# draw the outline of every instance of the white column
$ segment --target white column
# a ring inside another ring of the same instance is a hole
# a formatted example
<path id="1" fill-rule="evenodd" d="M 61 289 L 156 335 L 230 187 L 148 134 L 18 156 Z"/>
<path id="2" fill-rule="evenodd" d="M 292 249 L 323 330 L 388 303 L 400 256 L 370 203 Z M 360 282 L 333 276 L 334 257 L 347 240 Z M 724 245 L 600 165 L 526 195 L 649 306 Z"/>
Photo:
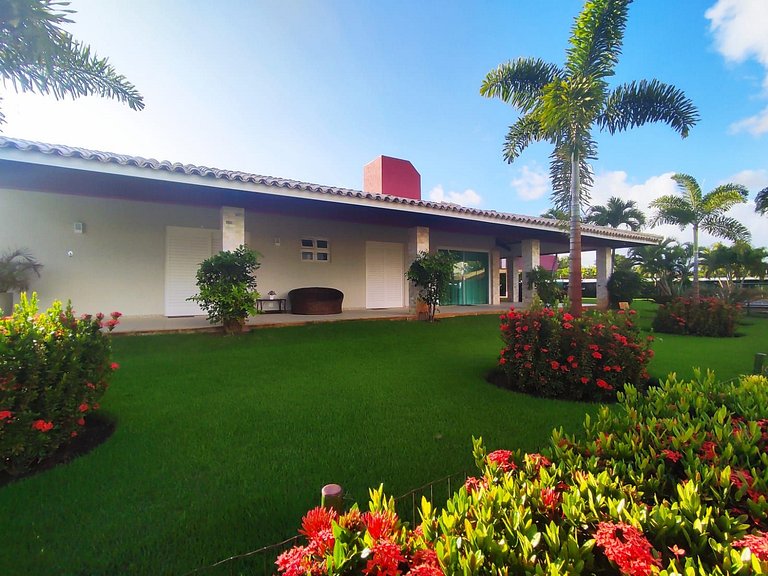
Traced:
<path id="1" fill-rule="evenodd" d="M 501 254 L 499 249 L 495 248 L 490 251 L 490 262 L 491 294 L 490 304 L 499 305 L 501 304 L 500 286 L 500 266 Z"/>
<path id="2" fill-rule="evenodd" d="M 225 251 L 231 251 L 236 249 L 245 243 L 245 227 L 244 220 L 245 210 L 242 208 L 223 206 L 220 211 L 222 224 L 222 249 Z"/>
<path id="3" fill-rule="evenodd" d="M 420 252 L 429 252 L 430 248 L 430 241 L 429 228 L 420 226 L 409 229 L 409 235 L 406 266 L 410 267 L 411 263 L 416 260 Z M 411 310 L 415 312 L 418 294 L 418 290 L 410 281 L 408 284 L 408 305 Z"/>
<path id="4" fill-rule="evenodd" d="M 510 256 L 508 260 L 508 295 L 511 304 L 517 304 L 520 302 L 519 297 L 519 284 L 518 284 L 520 269 L 517 256 Z"/>
<path id="5" fill-rule="evenodd" d="M 533 298 L 536 293 L 535 288 L 528 288 L 528 282 L 527 273 L 540 266 L 540 241 L 536 239 L 531 239 L 522 241 L 522 270 L 523 304 L 528 307 L 532 302 Z"/>
<path id="6" fill-rule="evenodd" d="M 612 273 L 612 249 L 603 247 L 596 250 L 596 268 L 597 274 L 596 285 L 597 307 L 600 309 L 607 309 L 609 306 L 609 299 L 607 283 Z"/>

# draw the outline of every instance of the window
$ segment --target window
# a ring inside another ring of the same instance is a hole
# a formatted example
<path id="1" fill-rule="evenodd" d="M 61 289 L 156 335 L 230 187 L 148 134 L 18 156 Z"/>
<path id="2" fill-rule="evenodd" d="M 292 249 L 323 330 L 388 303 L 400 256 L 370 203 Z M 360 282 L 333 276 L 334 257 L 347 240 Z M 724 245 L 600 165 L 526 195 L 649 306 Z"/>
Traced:
<path id="1" fill-rule="evenodd" d="M 302 238 L 300 242 L 300 256 L 302 261 L 307 262 L 330 262 L 330 248 L 328 239 L 316 238 Z"/>

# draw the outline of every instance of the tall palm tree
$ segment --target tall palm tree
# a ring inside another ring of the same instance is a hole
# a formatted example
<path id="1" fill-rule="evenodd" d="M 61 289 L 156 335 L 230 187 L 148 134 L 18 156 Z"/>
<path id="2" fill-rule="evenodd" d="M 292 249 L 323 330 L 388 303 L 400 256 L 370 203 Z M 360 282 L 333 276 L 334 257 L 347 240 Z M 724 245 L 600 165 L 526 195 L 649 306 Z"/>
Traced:
<path id="1" fill-rule="evenodd" d="M 480 91 L 482 96 L 499 98 L 520 110 L 523 115 L 510 127 L 504 148 L 504 158 L 511 163 L 534 141 L 548 141 L 554 147 L 549 159 L 554 201 L 561 207 L 568 209 L 570 217 L 569 295 L 572 315 L 581 315 L 581 239 L 580 212 L 583 190 L 592 184 L 592 174 L 588 161 L 596 157 L 596 144 L 591 135 L 595 128 L 613 133 L 650 122 L 665 122 L 684 137 L 699 118 L 696 108 L 683 92 L 674 87 L 655 80 L 634 82 L 609 89 L 607 79 L 613 76 L 621 51 L 630 0 L 590 0 L 575 20 L 564 67 L 533 58 L 522 58 L 505 63 L 487 74 Z"/>
<path id="2" fill-rule="evenodd" d="M 664 195 L 651 202 L 650 206 L 656 210 L 651 222 L 651 226 L 662 224 L 672 224 L 684 229 L 691 225 L 693 229 L 693 301 L 698 302 L 700 297 L 699 280 L 699 230 L 703 230 L 713 235 L 734 241 L 741 240 L 749 240 L 750 234 L 747 228 L 736 219 L 725 215 L 730 208 L 737 204 L 746 202 L 748 191 L 743 185 L 730 183 L 719 186 L 704 195 L 698 183 L 692 176 L 685 174 L 676 174 L 671 177 L 678 185 L 679 195 Z"/>
<path id="3" fill-rule="evenodd" d="M 762 215 L 768 215 L 768 186 L 758 193 L 755 199 L 756 208 L 756 212 Z"/>
<path id="4" fill-rule="evenodd" d="M 113 68 L 106 58 L 100 58 L 91 52 L 90 47 L 76 40 L 60 26 L 73 21 L 68 16 L 74 11 L 65 7 L 69 3 L 53 0 L 1 0 L 0 5 L 0 78 L 3 84 L 10 83 L 16 91 L 52 94 L 59 100 L 65 96 L 77 97 L 94 94 L 116 99 L 129 105 L 132 109 L 139 110 L 144 108 L 143 100 L 137 89 Z M 0 111 L 0 123 L 4 122 L 4 115 Z"/>
<path id="5" fill-rule="evenodd" d="M 617 228 L 624 226 L 633 231 L 639 231 L 645 224 L 645 214 L 637 207 L 637 203 L 632 200 L 625 201 L 620 198 L 614 196 L 609 198 L 608 202 L 604 205 L 599 205 L 591 207 L 587 213 L 586 222 L 602 226 L 606 226 Z"/>

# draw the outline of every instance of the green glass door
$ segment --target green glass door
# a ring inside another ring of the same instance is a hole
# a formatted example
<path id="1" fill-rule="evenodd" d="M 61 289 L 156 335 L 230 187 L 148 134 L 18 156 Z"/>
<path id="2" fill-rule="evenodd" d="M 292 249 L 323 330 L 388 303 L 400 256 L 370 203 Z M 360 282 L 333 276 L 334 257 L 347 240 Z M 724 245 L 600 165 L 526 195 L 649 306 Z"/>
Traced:
<path id="1" fill-rule="evenodd" d="M 448 250 L 440 250 L 440 252 L 448 252 L 454 257 L 455 261 L 452 280 L 449 291 L 447 305 L 477 305 L 489 303 L 489 255 L 485 252 L 479 252 Z"/>

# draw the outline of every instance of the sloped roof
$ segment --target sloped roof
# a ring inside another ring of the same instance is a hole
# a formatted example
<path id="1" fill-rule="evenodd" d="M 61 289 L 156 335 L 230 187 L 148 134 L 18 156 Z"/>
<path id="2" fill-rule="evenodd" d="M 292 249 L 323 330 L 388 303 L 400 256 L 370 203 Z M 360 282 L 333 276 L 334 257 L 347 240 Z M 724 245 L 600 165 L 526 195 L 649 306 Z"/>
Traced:
<path id="1" fill-rule="evenodd" d="M 52 144 L 0 136 L 0 159 L 7 159 L 4 150 L 17 150 L 24 153 L 48 155 L 54 157 L 80 159 L 96 164 L 121 166 L 207 179 L 247 184 L 254 184 L 288 191 L 295 190 L 326 197 L 337 197 L 370 201 L 385 208 L 389 205 L 400 205 L 414 211 L 434 214 L 439 213 L 495 221 L 501 224 L 508 224 L 560 232 L 564 231 L 563 222 L 554 219 L 466 207 L 453 203 L 411 199 L 391 195 L 372 193 L 352 189 L 321 185 L 289 179 L 181 163 L 93 150 L 63 145 Z M 640 232 L 583 224 L 582 233 L 602 238 L 646 244 L 654 244 L 662 240 L 660 236 Z"/>

